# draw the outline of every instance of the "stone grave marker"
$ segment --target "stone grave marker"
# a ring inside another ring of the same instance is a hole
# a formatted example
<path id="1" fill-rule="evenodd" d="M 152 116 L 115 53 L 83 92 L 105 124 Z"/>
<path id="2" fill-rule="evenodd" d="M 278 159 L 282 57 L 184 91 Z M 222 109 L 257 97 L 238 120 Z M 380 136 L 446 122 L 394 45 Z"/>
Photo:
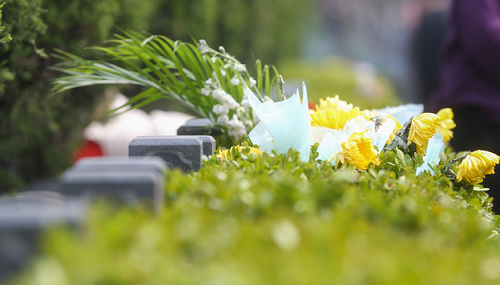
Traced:
<path id="1" fill-rule="evenodd" d="M 164 175 L 156 170 L 139 169 L 135 170 L 126 169 L 129 167 L 112 166 L 106 169 L 101 165 L 93 169 L 87 166 L 81 167 L 75 167 L 67 171 L 61 176 L 59 192 L 70 197 L 85 197 L 91 199 L 102 197 L 132 206 L 136 206 L 145 203 L 152 203 L 154 212 L 159 213 L 163 207 L 164 179 Z"/>
<path id="2" fill-rule="evenodd" d="M 157 156 L 163 159 L 169 167 L 182 169 L 184 172 L 197 171 L 201 168 L 201 159 L 203 152 L 203 140 L 196 136 L 145 136 L 135 138 L 129 145 L 129 157 L 140 156 Z"/>
<path id="3" fill-rule="evenodd" d="M 8 196 L 0 197 L 0 284 L 29 264 L 30 258 L 34 255 L 38 248 L 38 241 L 42 230 L 54 226 L 59 226 L 63 225 L 75 229 L 79 229 L 86 216 L 87 210 L 87 202 L 83 200 L 68 199 L 64 197 L 56 192 L 33 191 L 18 194 L 15 196 Z"/>
<path id="4" fill-rule="evenodd" d="M 177 135 L 205 135 L 218 136 L 222 134 L 222 131 L 218 128 L 212 126 L 212 122 L 207 118 L 194 118 L 196 119 L 191 119 L 177 129 Z"/>
<path id="5" fill-rule="evenodd" d="M 204 135 L 198 135 L 196 136 L 202 140 L 203 148 L 203 155 L 209 156 L 213 155 L 216 148 L 216 141 L 212 136 Z"/>

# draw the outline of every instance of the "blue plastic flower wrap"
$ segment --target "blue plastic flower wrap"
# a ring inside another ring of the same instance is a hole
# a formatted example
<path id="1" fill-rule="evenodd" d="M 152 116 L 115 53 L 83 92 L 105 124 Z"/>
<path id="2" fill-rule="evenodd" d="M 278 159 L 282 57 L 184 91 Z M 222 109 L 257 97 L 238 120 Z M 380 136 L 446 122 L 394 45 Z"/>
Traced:
<path id="1" fill-rule="evenodd" d="M 292 148 L 297 150 L 300 154 L 301 160 L 305 161 L 309 160 L 310 154 L 310 121 L 307 92 L 305 84 L 303 84 L 303 97 L 301 102 L 300 96 L 298 90 L 293 96 L 286 100 L 278 102 L 267 101 L 261 102 L 247 86 L 246 91 L 250 104 L 257 115 L 260 121 L 256 127 L 249 133 L 249 137 L 254 144 L 258 145 L 262 150 L 270 153 L 274 150 L 278 153 L 286 153 Z"/>
<path id="2" fill-rule="evenodd" d="M 424 111 L 424 107 L 423 104 L 404 104 L 406 105 L 401 105 L 393 107 L 388 107 L 381 109 L 374 110 L 380 113 L 384 113 L 390 115 L 391 115 L 396 118 L 396 119 L 402 126 L 406 122 L 411 118 L 415 116 L 415 117 L 422 113 Z"/>
<path id="3" fill-rule="evenodd" d="M 428 171 L 432 174 L 434 174 L 434 170 L 430 167 L 440 163 L 440 155 L 444 150 L 445 146 L 442 133 L 435 133 L 431 139 L 429 139 L 428 145 L 426 151 L 426 153 L 423 164 L 416 169 L 416 175 L 418 175 L 424 171 Z"/>

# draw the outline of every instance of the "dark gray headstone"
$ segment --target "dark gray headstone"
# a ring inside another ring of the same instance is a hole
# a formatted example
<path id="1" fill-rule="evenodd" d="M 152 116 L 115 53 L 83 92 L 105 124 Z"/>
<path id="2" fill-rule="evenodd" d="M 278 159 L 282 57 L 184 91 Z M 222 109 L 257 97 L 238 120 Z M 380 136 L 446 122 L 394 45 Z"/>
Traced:
<path id="1" fill-rule="evenodd" d="M 193 171 L 198 171 L 201 167 L 201 158 L 203 151 L 203 140 L 196 136 L 146 136 L 134 138 L 129 145 L 129 157 L 140 156 L 157 156 L 162 158 L 166 162 L 169 167 L 175 168 L 179 168 L 186 172 Z"/>
<path id="2" fill-rule="evenodd" d="M 52 178 L 48 179 L 35 181 L 19 189 L 18 188 L 18 192 L 22 192 L 41 191 L 55 191 L 58 189 L 59 185 L 59 180 L 56 178 Z"/>
<path id="3" fill-rule="evenodd" d="M 196 118 L 194 119 L 188 120 L 185 124 L 178 128 L 177 135 L 205 135 L 218 136 L 222 134 L 222 131 L 218 128 L 213 126 L 212 122 L 207 118 Z"/>
<path id="4" fill-rule="evenodd" d="M 216 140 L 211 136 L 201 135 L 196 136 L 202 140 L 203 148 L 203 155 L 209 156 L 213 155 L 216 148 Z"/>
<path id="5" fill-rule="evenodd" d="M 103 169 L 98 167 L 94 170 L 86 167 L 76 167 L 67 171 L 61 176 L 59 192 L 67 196 L 87 197 L 92 199 L 103 197 L 133 206 L 142 204 L 146 202 L 151 202 L 156 213 L 160 212 L 163 206 L 164 180 L 164 176 L 156 170 L 131 170 L 116 168 Z"/>
<path id="6" fill-rule="evenodd" d="M 72 168 L 73 170 L 100 171 L 142 171 L 146 170 L 155 171 L 164 176 L 167 166 L 164 160 L 158 157 L 147 157 L 137 156 L 135 157 L 90 157 L 81 159 L 74 164 Z"/>
<path id="7" fill-rule="evenodd" d="M 42 230 L 54 226 L 65 225 L 75 229 L 79 228 L 86 216 L 87 210 L 87 203 L 82 200 L 67 199 L 55 192 L 51 192 L 34 191 L 20 194 L 16 196 L 0 198 L 0 283 L 21 270 L 28 264 L 30 259 L 38 249 L 38 241 Z"/>

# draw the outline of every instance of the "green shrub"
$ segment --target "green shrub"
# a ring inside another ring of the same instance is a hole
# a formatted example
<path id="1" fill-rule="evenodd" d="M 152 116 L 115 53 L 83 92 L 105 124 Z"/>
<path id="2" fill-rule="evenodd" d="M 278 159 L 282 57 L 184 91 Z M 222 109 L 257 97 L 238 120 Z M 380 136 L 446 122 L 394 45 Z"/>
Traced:
<path id="1" fill-rule="evenodd" d="M 103 96 L 103 88 L 96 88 L 65 94 L 65 96 L 50 96 L 51 81 L 57 74 L 46 68 L 55 64 L 56 58 L 46 56 L 56 47 L 79 54 L 91 54 L 84 47 L 100 43 L 109 37 L 118 24 L 125 29 L 135 26 L 146 29 L 149 25 L 144 20 L 149 18 L 155 7 L 154 1 L 122 0 L 99 1 L 83 0 L 60 2 L 62 1 L 20 0 L 7 0 L 3 9 L 3 24 L 14 39 L 0 48 L 0 154 L 0 192 L 10 191 L 29 181 L 55 176 L 70 165 L 75 147 L 80 143 L 82 130 L 92 118 L 94 108 Z"/>
<path id="2" fill-rule="evenodd" d="M 1 21 L 2 14 L 2 10 L 4 3 L 3 1 L 0 1 L 0 44 L 4 44 L 11 40 L 12 40 L 11 35 L 9 34 L 1 35 L 4 33 L 2 33 L 5 29 L 4 25 L 3 27 Z"/>
<path id="3" fill-rule="evenodd" d="M 266 154 L 261 156 L 244 152 L 234 154 L 234 160 L 222 161 L 215 156 L 205 161 L 204 166 L 198 173 L 187 174 L 174 170 L 167 172 L 166 208 L 157 218 L 143 209 L 116 209 L 105 203 L 96 204 L 81 236 L 62 229 L 56 229 L 47 233 L 43 245 L 43 253 L 34 259 L 31 268 L 8 284 L 37 284 L 37 276 L 44 276 L 43 281 L 64 284 L 391 284 L 496 284 L 500 282 L 500 275 L 496 269 L 500 261 L 500 239 L 491 233 L 498 227 L 498 216 L 490 215 L 488 202 L 478 206 L 475 201 L 483 195 L 454 183 L 442 174 L 416 177 L 414 173 L 416 165 L 403 165 L 393 150 L 382 157 L 383 164 L 394 163 L 395 169 L 382 169 L 373 165 L 366 171 L 357 171 L 350 167 L 338 171 L 327 162 L 302 162 L 295 151 L 272 157 Z"/>

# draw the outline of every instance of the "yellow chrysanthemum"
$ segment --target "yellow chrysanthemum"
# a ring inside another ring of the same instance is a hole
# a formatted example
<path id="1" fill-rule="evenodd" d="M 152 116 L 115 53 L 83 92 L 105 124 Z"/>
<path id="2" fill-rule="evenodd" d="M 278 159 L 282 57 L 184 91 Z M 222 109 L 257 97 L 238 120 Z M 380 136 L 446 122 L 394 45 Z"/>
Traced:
<path id="1" fill-rule="evenodd" d="M 377 152 L 371 143 L 372 139 L 366 136 L 365 136 L 363 132 L 358 132 L 352 134 L 347 141 L 342 143 L 342 151 L 338 155 L 337 161 L 341 161 L 342 164 L 347 163 L 351 164 L 357 168 L 363 170 L 367 169 L 368 165 L 372 162 L 377 165 L 380 163 L 379 161 Z"/>
<path id="2" fill-rule="evenodd" d="M 453 131 L 450 130 L 456 127 L 455 121 L 454 123 L 453 119 L 454 115 L 451 108 L 444 108 L 439 111 L 438 111 L 437 115 L 441 118 L 437 126 L 437 131 L 443 135 L 444 137 L 444 142 L 446 142 L 450 140 L 453 136 Z"/>
<path id="3" fill-rule="evenodd" d="M 310 113 L 311 122 L 311 126 L 325 127 L 333 129 L 342 129 L 347 122 L 348 121 L 360 115 L 360 110 L 356 107 L 352 109 L 331 109 L 333 108 L 317 110 Z"/>
<path id="4" fill-rule="evenodd" d="M 338 95 L 335 95 L 335 97 L 328 97 L 324 99 L 320 99 L 320 101 L 319 105 L 316 105 L 316 110 L 331 109 L 352 109 L 354 108 L 352 104 L 350 104 L 345 101 L 339 99 Z"/>
<path id="5" fill-rule="evenodd" d="M 408 144 L 411 144 L 413 141 L 416 145 L 418 154 L 424 155 L 428 144 L 429 139 L 435 134 L 437 126 L 439 122 L 440 118 L 438 115 L 431 113 L 423 113 L 418 116 L 412 120 L 408 138 Z"/>
<path id="6" fill-rule="evenodd" d="M 378 114 L 375 112 L 373 112 L 369 110 L 365 109 L 366 110 L 360 111 L 360 115 L 364 117 L 365 119 L 369 121 L 372 120 L 372 117 Z"/>
<path id="7" fill-rule="evenodd" d="M 216 153 L 217 159 L 218 157 L 221 161 L 225 161 L 234 159 L 232 153 L 234 149 L 241 153 L 244 149 L 250 149 L 249 153 L 261 154 L 262 153 L 260 149 L 252 147 L 234 146 L 227 150 L 220 150 Z"/>
<path id="8" fill-rule="evenodd" d="M 457 180 L 459 181 L 464 180 L 472 185 L 475 185 L 481 182 L 484 178 L 486 174 L 494 174 L 494 168 L 499 162 L 500 157 L 497 155 L 491 152 L 480 150 L 478 150 L 471 153 L 464 159 L 462 161 L 458 167 Z"/>

